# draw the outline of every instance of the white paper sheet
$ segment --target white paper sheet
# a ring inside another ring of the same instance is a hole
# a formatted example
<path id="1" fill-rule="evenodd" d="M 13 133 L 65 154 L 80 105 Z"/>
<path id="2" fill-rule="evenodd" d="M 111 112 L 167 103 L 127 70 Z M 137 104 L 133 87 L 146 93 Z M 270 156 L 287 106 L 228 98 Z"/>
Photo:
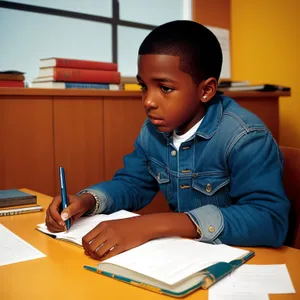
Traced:
<path id="1" fill-rule="evenodd" d="M 282 294 L 295 293 L 295 291 L 285 263 L 280 265 L 244 265 L 235 270 L 234 272 L 212 286 L 209 290 L 209 300 L 220 299 L 248 299 L 253 299 L 250 297 L 257 295 L 255 299 L 265 299 L 265 295 L 272 294 Z"/>
<path id="2" fill-rule="evenodd" d="M 254 288 L 256 292 L 266 292 L 270 294 L 281 294 L 296 293 L 294 288 L 289 274 L 287 268 L 285 264 L 278 264 L 276 265 L 244 265 L 240 268 L 233 272 L 232 277 L 234 281 L 234 288 L 239 290 L 252 289 Z"/>
<path id="3" fill-rule="evenodd" d="M 45 257 L 45 255 L 41 252 L 25 241 L 1 224 L 0 225 L 0 266 L 11 264 L 18 262 L 30 260 Z"/>
<path id="4" fill-rule="evenodd" d="M 218 292 L 209 291 L 209 300 L 269 300 L 269 298 L 268 294 L 259 294 L 247 292 L 241 292 L 235 293 L 237 292 L 229 293 L 230 292 L 226 293 L 220 291 Z"/>
<path id="5" fill-rule="evenodd" d="M 227 29 L 217 27 L 207 26 L 206 27 L 214 33 L 218 40 L 220 44 L 222 50 L 223 58 L 222 68 L 220 78 L 224 78 L 229 79 L 231 78 L 231 62 L 230 43 L 229 30 Z"/>

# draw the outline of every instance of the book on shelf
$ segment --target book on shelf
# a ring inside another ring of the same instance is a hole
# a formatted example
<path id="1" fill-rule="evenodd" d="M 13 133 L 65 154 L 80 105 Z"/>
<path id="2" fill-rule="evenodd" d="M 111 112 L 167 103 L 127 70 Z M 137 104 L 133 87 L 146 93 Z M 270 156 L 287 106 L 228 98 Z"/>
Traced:
<path id="1" fill-rule="evenodd" d="M 217 85 L 221 88 L 231 87 L 236 86 L 249 86 L 250 84 L 251 83 L 247 80 L 239 81 L 223 80 L 220 80 L 219 84 Z"/>
<path id="2" fill-rule="evenodd" d="M 85 69 L 95 69 L 99 70 L 116 71 L 118 70 L 118 66 L 116 63 L 108 62 L 95 61 L 78 59 L 62 58 L 53 57 L 51 58 L 44 58 L 40 59 L 40 65 L 39 63 L 40 68 L 58 67 L 63 68 Z"/>
<path id="3" fill-rule="evenodd" d="M 24 81 L 25 79 L 24 75 L 23 74 L 9 73 L 4 73 L 0 72 L 0 81 L 6 80 L 7 81 Z"/>
<path id="4" fill-rule="evenodd" d="M 47 81 L 45 81 L 37 79 L 32 82 L 31 87 L 34 88 L 41 88 L 62 89 L 94 89 L 115 90 L 119 90 L 120 88 L 121 87 L 117 84 L 99 83 L 87 83 L 67 82 Z"/>
<path id="5" fill-rule="evenodd" d="M 21 191 L 17 189 L 11 189 L 7 190 L 0 190 L 0 208 L 14 206 L 27 205 L 31 204 L 35 204 L 37 203 L 37 199 L 36 195 L 33 195 L 26 192 Z"/>
<path id="6" fill-rule="evenodd" d="M 132 84 L 130 83 L 134 84 L 137 84 L 138 82 L 136 77 L 134 76 L 121 76 L 121 82 L 122 84 L 127 83 Z"/>
<path id="7" fill-rule="evenodd" d="M 25 76 L 24 78 L 24 72 L 22 72 L 14 70 L 6 70 L 4 71 L 0 71 L 0 87 L 5 87 L 20 88 L 24 88 L 25 84 L 24 83 Z"/>
<path id="8" fill-rule="evenodd" d="M 59 68 L 53 67 L 55 68 L 44 68 L 39 70 L 38 78 L 46 78 L 50 81 L 73 82 L 87 83 L 85 82 L 93 83 L 105 83 L 120 84 L 120 72 L 114 71 L 93 70 L 83 69 Z"/>
<path id="9" fill-rule="evenodd" d="M 128 91 L 141 91 L 141 86 L 139 84 L 135 83 L 125 83 L 122 85 L 123 89 L 123 90 Z"/>
<path id="10" fill-rule="evenodd" d="M 11 87 L 20 88 L 24 88 L 24 81 L 7 80 L 0 80 L 0 87 Z"/>
<path id="11" fill-rule="evenodd" d="M 263 92 L 278 91 L 290 91 L 290 88 L 285 86 L 270 84 L 256 84 L 252 85 L 247 85 L 224 87 L 223 88 L 219 86 L 218 89 L 219 90 L 222 92 L 229 91 L 259 91 Z"/>
<path id="12" fill-rule="evenodd" d="M 141 288 L 175 297 L 183 297 L 198 289 L 206 289 L 254 256 L 254 252 L 249 251 L 221 244 L 217 245 L 199 242 L 194 240 L 176 237 L 169 237 L 152 240 L 135 248 L 128 250 L 101 262 L 94 266 L 84 266 L 85 269 Z M 37 229 L 57 239 L 70 242 L 82 247 L 81 238 L 102 221 L 133 217 L 139 216 L 123 210 L 109 215 L 98 215 L 90 217 L 83 217 L 76 221 L 67 232 L 55 233 L 49 232 L 44 224 L 37 225 Z"/>

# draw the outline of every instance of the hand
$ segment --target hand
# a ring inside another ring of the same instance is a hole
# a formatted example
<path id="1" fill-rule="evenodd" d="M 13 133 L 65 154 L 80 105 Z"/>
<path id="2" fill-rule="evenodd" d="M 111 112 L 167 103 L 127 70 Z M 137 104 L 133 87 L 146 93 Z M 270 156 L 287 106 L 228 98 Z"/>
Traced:
<path id="1" fill-rule="evenodd" d="M 125 219 L 106 221 L 102 222 L 82 238 L 82 243 L 85 250 L 85 254 L 90 256 L 95 259 L 99 260 L 106 259 L 122 252 L 140 245 L 146 242 L 150 239 L 147 230 L 149 231 L 149 224 L 143 223 L 143 217 L 134 217 Z"/>
<path id="2" fill-rule="evenodd" d="M 68 198 L 69 206 L 64 210 L 60 214 L 61 206 L 61 196 L 54 197 L 48 208 L 46 212 L 46 225 L 49 231 L 53 232 L 57 232 L 66 231 L 66 226 L 64 221 L 71 218 L 71 226 L 76 219 L 80 218 L 83 214 L 91 209 L 95 206 L 95 199 L 89 194 L 82 194 L 78 196 L 73 195 L 69 195 Z"/>

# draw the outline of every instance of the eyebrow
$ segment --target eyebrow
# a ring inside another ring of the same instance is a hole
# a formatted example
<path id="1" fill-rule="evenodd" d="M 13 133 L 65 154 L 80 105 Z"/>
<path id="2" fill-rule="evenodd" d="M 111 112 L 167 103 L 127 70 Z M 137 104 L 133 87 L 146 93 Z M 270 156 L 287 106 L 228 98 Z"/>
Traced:
<path id="1" fill-rule="evenodd" d="M 162 82 L 169 82 L 176 83 L 176 81 L 170 78 L 166 77 L 160 77 L 158 78 L 152 78 L 153 81 Z M 136 77 L 138 81 L 143 81 L 141 77 L 138 75 Z"/>

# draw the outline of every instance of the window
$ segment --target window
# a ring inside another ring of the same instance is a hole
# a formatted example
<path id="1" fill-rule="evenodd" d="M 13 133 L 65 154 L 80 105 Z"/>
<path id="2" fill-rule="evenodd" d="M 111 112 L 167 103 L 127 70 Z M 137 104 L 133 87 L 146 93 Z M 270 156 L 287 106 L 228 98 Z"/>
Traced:
<path id="1" fill-rule="evenodd" d="M 168 21 L 179 19 L 191 19 L 191 0 L 68 0 L 15 0 L 13 1 L 0 1 L 0 42 L 2 46 L 0 50 L 0 70 L 17 70 L 26 72 L 26 80 L 29 84 L 37 76 L 40 58 L 57 57 L 118 62 L 119 70 L 123 76 L 136 76 L 137 51 L 140 44 L 149 32 L 157 26 Z"/>

